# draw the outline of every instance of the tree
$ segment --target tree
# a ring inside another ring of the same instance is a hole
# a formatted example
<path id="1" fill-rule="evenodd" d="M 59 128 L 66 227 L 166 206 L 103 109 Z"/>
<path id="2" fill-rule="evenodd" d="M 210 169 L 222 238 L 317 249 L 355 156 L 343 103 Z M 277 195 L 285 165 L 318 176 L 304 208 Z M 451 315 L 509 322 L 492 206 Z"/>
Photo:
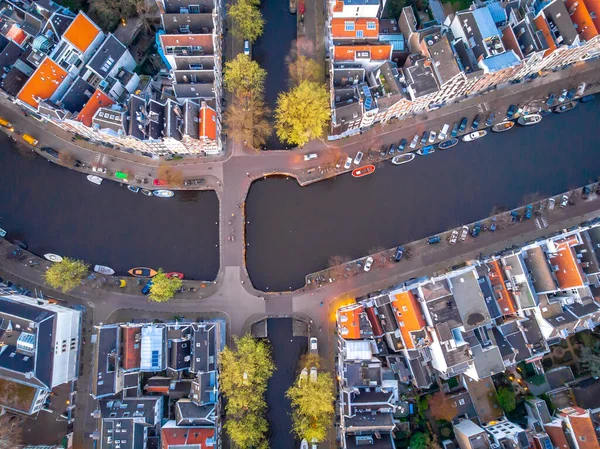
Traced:
<path id="1" fill-rule="evenodd" d="M 289 62 L 288 67 L 290 78 L 290 82 L 291 86 L 298 86 L 304 81 L 314 82 L 316 83 L 322 80 L 322 66 L 315 60 L 306 56 L 300 55 L 296 59 Z"/>
<path id="2" fill-rule="evenodd" d="M 315 380 L 309 376 L 301 374 L 295 384 L 288 389 L 286 395 L 291 401 L 293 412 L 292 414 L 293 430 L 300 439 L 305 439 L 311 442 L 315 441 L 320 442 L 325 440 L 335 411 L 334 406 L 334 386 L 333 379 L 329 373 L 323 372 L 318 372 Z"/>
<path id="3" fill-rule="evenodd" d="M 285 93 L 280 93 L 277 103 L 277 109 L 275 113 L 277 135 L 282 140 L 292 144 L 302 146 L 312 139 L 319 138 L 323 135 L 327 122 L 330 118 L 329 97 L 324 85 L 304 80 L 300 85 Z"/>
<path id="4" fill-rule="evenodd" d="M 432 417 L 438 420 L 443 420 L 450 421 L 456 416 L 457 412 L 456 408 L 453 407 L 451 402 L 444 392 L 438 391 L 431 396 L 428 401 L 429 407 Z"/>
<path id="5" fill-rule="evenodd" d="M 226 62 L 225 67 L 223 80 L 226 88 L 229 92 L 236 96 L 243 96 L 251 94 L 262 94 L 267 73 L 256 61 L 251 60 L 249 56 L 243 53 L 239 53 L 234 60 Z"/>
<path id="6" fill-rule="evenodd" d="M 266 435 L 268 431 L 268 422 L 264 417 L 256 414 L 248 414 L 240 419 L 228 419 L 225 424 L 225 429 L 233 442 L 241 449 L 250 448 L 257 448 L 266 442 Z"/>
<path id="7" fill-rule="evenodd" d="M 591 375 L 595 378 L 600 377 L 600 355 L 596 349 L 589 347 L 583 347 L 581 353 L 580 359 L 582 362 L 584 369 L 589 370 Z"/>
<path id="8" fill-rule="evenodd" d="M 238 143 L 243 143 L 254 148 L 258 148 L 265 145 L 267 139 L 272 133 L 272 129 L 267 117 L 270 111 L 264 103 L 261 96 L 235 99 L 233 104 L 227 108 L 224 114 L 224 125 L 228 136 Z"/>
<path id="9" fill-rule="evenodd" d="M 182 283 L 181 279 L 175 277 L 169 278 L 162 269 L 159 269 L 157 274 L 152 279 L 152 284 L 150 287 L 149 299 L 156 302 L 165 302 L 171 299 L 174 295 L 181 287 Z"/>
<path id="10" fill-rule="evenodd" d="M 410 440 L 410 449 L 429 449 L 430 441 L 429 435 L 421 432 L 418 432 L 413 434 Z"/>
<path id="11" fill-rule="evenodd" d="M 516 408 L 516 396 L 514 392 L 510 388 L 504 387 L 500 387 L 497 392 L 497 399 L 498 403 L 501 407 L 506 413 L 510 413 L 512 411 Z"/>
<path id="12" fill-rule="evenodd" d="M 232 31 L 235 36 L 242 39 L 246 39 L 253 43 L 262 35 L 264 27 L 264 20 L 258 8 L 249 0 L 238 0 L 235 4 L 230 7 L 228 15 L 231 17 L 233 27 Z"/>
<path id="13" fill-rule="evenodd" d="M 65 294 L 79 285 L 88 272 L 89 267 L 84 261 L 64 257 L 62 261 L 57 263 L 53 263 L 44 275 L 45 280 L 52 288 L 61 289 Z"/>
<path id="14" fill-rule="evenodd" d="M 169 185 L 178 186 L 183 185 L 183 175 L 182 171 L 178 169 L 168 165 L 160 165 L 157 172 L 157 177 L 162 180 L 165 180 Z"/>

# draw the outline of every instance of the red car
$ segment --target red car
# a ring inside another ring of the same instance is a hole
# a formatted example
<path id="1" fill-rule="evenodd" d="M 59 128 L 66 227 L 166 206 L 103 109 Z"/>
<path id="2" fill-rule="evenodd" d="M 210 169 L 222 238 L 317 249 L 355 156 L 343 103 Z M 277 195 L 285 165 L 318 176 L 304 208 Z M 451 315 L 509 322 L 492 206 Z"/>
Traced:
<path id="1" fill-rule="evenodd" d="M 164 186 L 168 185 L 167 181 L 165 180 L 158 179 L 154 179 L 153 184 L 156 186 Z"/>

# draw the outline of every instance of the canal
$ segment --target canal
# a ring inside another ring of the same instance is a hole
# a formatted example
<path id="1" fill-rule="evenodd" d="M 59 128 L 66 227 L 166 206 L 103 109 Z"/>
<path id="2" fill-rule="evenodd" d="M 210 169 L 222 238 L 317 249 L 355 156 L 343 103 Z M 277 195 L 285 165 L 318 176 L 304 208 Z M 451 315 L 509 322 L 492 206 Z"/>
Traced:
<path id="1" fill-rule="evenodd" d="M 8 231 L 8 240 L 18 239 L 26 243 L 31 251 L 40 255 L 50 252 L 83 260 L 92 265 L 99 264 L 111 266 L 120 274 L 135 266 L 161 267 L 168 271 L 180 271 L 190 278 L 205 280 L 215 280 L 219 267 L 219 205 L 215 191 L 176 193 L 174 198 L 164 199 L 135 194 L 114 182 L 106 181 L 100 186 L 87 182 L 85 175 L 50 163 L 32 151 L 19 152 L 10 138 L 0 133 L 0 227 Z"/>
<path id="2" fill-rule="evenodd" d="M 492 133 L 479 141 L 460 144 L 452 149 L 417 158 L 407 165 L 394 166 L 387 162 L 378 165 L 375 174 L 358 180 L 347 174 L 306 187 L 300 187 L 295 180 L 273 177 L 255 182 L 250 189 L 246 206 L 247 218 L 247 267 L 254 287 L 264 291 L 296 289 L 303 286 L 306 274 L 326 268 L 331 256 L 346 256 L 352 259 L 364 256 L 377 248 L 386 248 L 423 238 L 490 215 L 495 207 L 510 209 L 534 200 L 562 192 L 596 180 L 600 172 L 600 152 L 596 135 L 600 120 L 600 101 L 580 105 L 572 112 L 547 116 L 539 125 L 526 128 L 519 127 L 502 134 Z"/>

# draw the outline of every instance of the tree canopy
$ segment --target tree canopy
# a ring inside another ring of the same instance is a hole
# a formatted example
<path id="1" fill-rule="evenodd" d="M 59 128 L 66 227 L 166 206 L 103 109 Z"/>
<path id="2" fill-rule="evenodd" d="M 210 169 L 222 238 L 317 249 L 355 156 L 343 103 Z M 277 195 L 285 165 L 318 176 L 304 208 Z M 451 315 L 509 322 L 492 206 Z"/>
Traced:
<path id="1" fill-rule="evenodd" d="M 254 42 L 262 35 L 264 27 L 264 20 L 258 8 L 258 4 L 256 1 L 248 0 L 239 0 L 229 8 L 228 15 L 232 18 L 233 26 L 232 32 L 236 37 Z"/>
<path id="2" fill-rule="evenodd" d="M 280 93 L 275 114 L 277 135 L 283 141 L 296 145 L 302 146 L 312 139 L 323 137 L 326 125 L 330 117 L 329 97 L 325 85 L 308 81 L 304 81 L 288 92 Z"/>
<path id="3" fill-rule="evenodd" d="M 292 86 L 300 85 L 303 81 L 320 82 L 322 77 L 322 66 L 315 60 L 300 54 L 295 60 L 291 61 L 288 65 L 288 69 L 290 77 L 290 82 Z"/>
<path id="4" fill-rule="evenodd" d="M 236 142 L 241 143 L 253 148 L 259 148 L 265 144 L 267 139 L 272 133 L 272 128 L 267 118 L 270 111 L 262 99 L 262 95 L 258 95 L 254 97 L 250 97 L 234 99 L 233 103 L 225 110 L 223 122 L 228 136 Z"/>
<path id="5" fill-rule="evenodd" d="M 45 280 L 52 288 L 61 289 L 65 294 L 79 285 L 88 272 L 89 267 L 84 261 L 64 257 L 62 261 L 51 265 L 44 275 Z"/>
<path id="6" fill-rule="evenodd" d="M 229 61 L 225 64 L 223 81 L 226 88 L 229 92 L 236 96 L 242 96 L 251 95 L 263 92 L 267 73 L 256 61 L 251 60 L 249 56 L 243 53 L 239 53 L 234 60 Z"/>
<path id="7" fill-rule="evenodd" d="M 149 299 L 156 302 L 165 302 L 171 299 L 174 295 L 181 287 L 182 283 L 181 279 L 175 277 L 169 278 L 162 269 L 159 269 L 156 275 L 152 279 L 152 284 L 150 287 Z"/>
<path id="8" fill-rule="evenodd" d="M 429 449 L 430 444 L 430 440 L 429 435 L 421 432 L 417 432 L 412 435 L 410 442 L 410 449 Z"/>
<path id="9" fill-rule="evenodd" d="M 158 178 L 166 181 L 169 185 L 178 186 L 182 186 L 184 181 L 183 174 L 181 170 L 166 164 L 158 166 L 157 176 Z"/>
<path id="10" fill-rule="evenodd" d="M 497 399 L 498 403 L 505 412 L 508 413 L 516 409 L 516 396 L 514 392 L 509 388 L 503 386 L 498 389 L 497 394 Z"/>
<path id="11" fill-rule="evenodd" d="M 444 392 L 438 391 L 432 395 L 429 399 L 428 404 L 430 411 L 431 415 L 437 420 L 443 420 L 450 421 L 456 416 L 457 412 L 456 408 L 453 407 L 451 402 Z"/>

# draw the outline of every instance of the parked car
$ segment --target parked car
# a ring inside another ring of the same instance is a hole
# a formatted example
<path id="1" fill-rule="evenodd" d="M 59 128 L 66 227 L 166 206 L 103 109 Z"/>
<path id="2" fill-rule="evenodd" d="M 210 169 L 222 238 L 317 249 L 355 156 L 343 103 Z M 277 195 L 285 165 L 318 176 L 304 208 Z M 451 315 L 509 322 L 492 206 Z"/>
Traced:
<path id="1" fill-rule="evenodd" d="M 55 158 L 59 158 L 59 152 L 54 149 L 50 147 L 42 147 L 41 150 L 51 156 Z"/>
<path id="2" fill-rule="evenodd" d="M 158 179 L 154 179 L 153 181 L 153 185 L 158 186 L 164 186 L 168 185 L 168 182 L 166 180 Z"/>
<path id="3" fill-rule="evenodd" d="M 359 151 L 356 155 L 354 159 L 354 164 L 358 165 L 362 161 L 363 155 L 363 153 Z"/>
<path id="4" fill-rule="evenodd" d="M 402 258 L 404 252 L 404 248 L 402 246 L 398 246 L 395 253 L 394 260 L 395 262 L 399 262 Z"/>
<path id="5" fill-rule="evenodd" d="M 428 238 L 427 243 L 430 244 L 435 244 L 440 243 L 441 239 L 439 236 L 436 236 Z"/>
<path id="6" fill-rule="evenodd" d="M 471 127 L 473 130 L 477 130 L 479 128 L 480 116 L 478 115 L 476 115 L 472 123 Z"/>
<path id="7" fill-rule="evenodd" d="M 245 40 L 244 43 L 244 54 L 248 56 L 250 56 L 250 44 L 248 40 Z"/>
<path id="8" fill-rule="evenodd" d="M 92 168 L 93 173 L 94 172 L 106 174 L 107 173 L 107 169 L 104 167 L 95 166 L 93 167 Z"/>
<path id="9" fill-rule="evenodd" d="M 562 196 L 560 206 L 561 208 L 565 208 L 568 204 L 569 200 L 568 194 L 567 196 L 566 194 Z"/>
<path id="10" fill-rule="evenodd" d="M 494 233 L 497 227 L 497 221 L 495 216 L 493 219 L 492 217 L 491 223 L 489 227 L 489 231 Z"/>
<path id="11" fill-rule="evenodd" d="M 73 164 L 74 167 L 83 167 L 84 165 L 84 163 L 79 160 L 75 160 Z"/>
<path id="12" fill-rule="evenodd" d="M 318 154 L 314 153 L 309 153 L 311 154 L 305 154 L 304 157 L 304 161 L 308 161 L 313 160 L 318 158 Z"/>
<path id="13" fill-rule="evenodd" d="M 151 280 L 149 280 L 144 286 L 141 292 L 143 293 L 141 294 L 148 295 L 150 292 L 151 286 L 153 285 L 153 281 Z"/>
<path id="14" fill-rule="evenodd" d="M 481 231 L 481 227 L 480 223 L 475 223 L 475 224 L 471 232 L 472 237 L 476 238 L 479 234 Z"/>
<path id="15" fill-rule="evenodd" d="M 429 135 L 428 131 L 425 131 L 422 136 L 422 137 L 420 141 L 421 145 L 423 145 L 427 143 L 428 139 L 428 135 Z"/>
<path id="16" fill-rule="evenodd" d="M 434 143 L 436 139 L 437 135 L 438 134 L 434 131 L 431 131 L 428 139 L 429 143 Z"/>
<path id="17" fill-rule="evenodd" d="M 350 169 L 353 161 L 351 157 L 347 157 L 345 162 L 344 165 L 344 169 L 346 170 Z"/>
<path id="18" fill-rule="evenodd" d="M 554 198 L 550 198 L 548 201 L 548 210 L 550 211 L 554 210 L 555 204 L 555 200 Z"/>
<path id="19" fill-rule="evenodd" d="M 526 206 L 525 211 L 525 217 L 526 219 L 530 219 L 532 218 L 533 210 L 533 206 L 530 204 Z"/>
<path id="20" fill-rule="evenodd" d="M 373 258 L 369 256 L 369 258 L 368 256 L 365 262 L 364 269 L 365 273 L 366 272 L 370 271 L 371 268 L 374 260 L 373 259 Z"/>
<path id="21" fill-rule="evenodd" d="M 550 107 L 551 106 L 553 105 L 556 99 L 556 98 L 555 94 L 551 93 L 548 97 L 545 104 Z"/>
<path id="22" fill-rule="evenodd" d="M 449 243 L 452 245 L 454 245 L 456 244 L 458 240 L 459 234 L 458 230 L 453 230 L 453 231 L 449 239 Z"/>
<path id="23" fill-rule="evenodd" d="M 317 338 L 315 337 L 311 337 L 310 340 L 310 353 L 313 354 L 317 354 L 318 352 L 318 345 Z"/>
<path id="24" fill-rule="evenodd" d="M 584 92 L 585 92 L 586 84 L 587 83 L 583 82 L 578 86 L 577 91 L 577 96 L 579 97 L 583 96 Z"/>
<path id="25" fill-rule="evenodd" d="M 464 242 L 468 236 L 469 230 L 468 226 L 463 226 L 461 229 L 459 240 L 462 242 Z"/>
<path id="26" fill-rule="evenodd" d="M 420 135 L 416 134 L 411 142 L 410 147 L 412 149 L 416 148 L 417 144 L 419 140 L 419 136 Z"/>
<path id="27" fill-rule="evenodd" d="M 441 141 L 446 140 L 448 131 L 450 128 L 448 124 L 444 124 L 440 131 L 439 136 L 438 136 Z"/>
<path id="28" fill-rule="evenodd" d="M 402 139 L 399 144 L 398 147 L 398 151 L 401 152 L 405 150 L 407 144 L 407 140 L 406 139 Z"/>
<path id="29" fill-rule="evenodd" d="M 517 109 L 516 105 L 510 105 L 506 116 L 509 120 L 513 118 L 516 112 L 516 108 Z"/>
<path id="30" fill-rule="evenodd" d="M 569 101 L 573 99 L 576 93 L 576 89 L 574 88 L 573 88 L 569 90 L 565 99 Z"/>
<path id="31" fill-rule="evenodd" d="M 558 102 L 561 103 L 565 101 L 567 97 L 568 91 L 565 89 L 563 89 L 563 90 L 559 98 L 558 97 Z"/>
<path id="32" fill-rule="evenodd" d="M 395 144 L 391 144 L 388 150 L 388 155 L 393 155 L 395 152 L 395 148 L 396 150 Z"/>
<path id="33" fill-rule="evenodd" d="M 582 190 L 582 194 L 583 198 L 587 199 L 591 192 L 590 188 L 588 186 L 584 186 Z"/>
<path id="34" fill-rule="evenodd" d="M 486 127 L 489 127 L 493 125 L 495 118 L 495 113 L 491 113 L 487 118 L 486 123 Z"/>
<path id="35" fill-rule="evenodd" d="M 451 133 L 451 137 L 453 137 L 453 138 L 457 136 L 459 128 L 459 123 L 457 122 L 456 121 L 453 125 Z"/>
<path id="36" fill-rule="evenodd" d="M 468 123 L 468 119 L 466 118 L 462 118 L 461 123 L 460 121 L 459 132 L 461 132 L 461 133 L 465 131 Z"/>

